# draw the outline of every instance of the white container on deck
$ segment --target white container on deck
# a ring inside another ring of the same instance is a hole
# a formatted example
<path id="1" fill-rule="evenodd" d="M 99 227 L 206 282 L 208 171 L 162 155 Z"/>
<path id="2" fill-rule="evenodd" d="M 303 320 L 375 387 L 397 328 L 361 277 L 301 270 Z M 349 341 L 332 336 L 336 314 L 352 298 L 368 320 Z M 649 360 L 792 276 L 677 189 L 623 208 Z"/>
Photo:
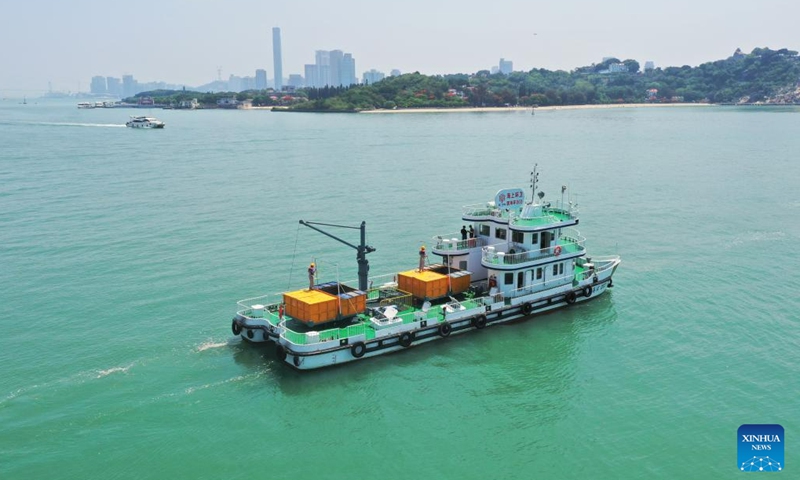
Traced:
<path id="1" fill-rule="evenodd" d="M 257 304 L 251 306 L 252 312 L 252 316 L 255 317 L 262 317 L 264 316 L 265 306 L 263 305 Z"/>

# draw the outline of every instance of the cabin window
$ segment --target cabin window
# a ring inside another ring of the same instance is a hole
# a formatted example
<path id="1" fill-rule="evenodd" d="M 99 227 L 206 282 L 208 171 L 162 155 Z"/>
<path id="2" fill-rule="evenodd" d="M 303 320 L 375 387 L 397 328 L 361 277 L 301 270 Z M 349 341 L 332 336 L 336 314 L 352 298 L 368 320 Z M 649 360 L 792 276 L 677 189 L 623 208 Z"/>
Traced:
<path id="1" fill-rule="evenodd" d="M 532 236 L 531 240 L 532 244 L 537 244 L 538 242 L 538 233 L 533 233 Z"/>
<path id="2" fill-rule="evenodd" d="M 540 267 L 536 269 L 536 278 L 537 280 L 541 280 L 542 279 L 543 269 Z"/>
<path id="3" fill-rule="evenodd" d="M 489 236 L 490 234 L 490 226 L 488 225 L 483 224 L 479 225 L 479 234 L 483 236 Z"/>
<path id="4" fill-rule="evenodd" d="M 466 270 L 467 268 L 467 261 L 460 261 L 459 263 L 459 267 L 457 267 L 461 270 Z"/>
<path id="5" fill-rule="evenodd" d="M 558 264 L 553 264 L 553 276 L 558 275 Z"/>
<path id="6" fill-rule="evenodd" d="M 507 285 L 513 285 L 514 280 L 514 276 L 513 273 L 506 273 L 504 277 L 504 284 Z"/>
<path id="7" fill-rule="evenodd" d="M 550 232 L 550 238 L 551 242 L 555 240 L 555 234 L 554 232 Z"/>
<path id="8" fill-rule="evenodd" d="M 505 240 L 506 238 L 506 229 L 498 228 L 497 228 L 495 232 L 495 237 L 499 239 Z"/>
<path id="9" fill-rule="evenodd" d="M 559 264 L 559 274 L 562 275 L 563 275 L 564 271 L 564 266 L 563 262 Z"/>
<path id="10" fill-rule="evenodd" d="M 512 231 L 512 241 L 518 243 L 524 243 L 524 232 Z"/>

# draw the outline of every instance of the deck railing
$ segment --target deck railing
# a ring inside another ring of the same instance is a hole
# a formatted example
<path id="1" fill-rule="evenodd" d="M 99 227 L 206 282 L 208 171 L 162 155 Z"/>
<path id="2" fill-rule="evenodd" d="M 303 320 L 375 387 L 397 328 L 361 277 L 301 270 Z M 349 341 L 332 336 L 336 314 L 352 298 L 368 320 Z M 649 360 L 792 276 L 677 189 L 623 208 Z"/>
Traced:
<path id="1" fill-rule="evenodd" d="M 498 244 L 483 247 L 482 256 L 482 262 L 488 264 L 517 264 L 535 261 L 550 257 L 555 257 L 561 255 L 585 252 L 585 238 L 578 235 L 565 234 L 560 236 L 558 243 L 546 248 L 526 250 L 518 243 Z"/>
<path id="2" fill-rule="evenodd" d="M 455 234 L 441 235 L 433 238 L 434 246 L 433 248 L 437 250 L 465 250 L 470 248 L 486 246 L 489 243 L 487 237 L 481 237 L 469 238 L 465 240 L 461 240 L 461 233 Z"/>

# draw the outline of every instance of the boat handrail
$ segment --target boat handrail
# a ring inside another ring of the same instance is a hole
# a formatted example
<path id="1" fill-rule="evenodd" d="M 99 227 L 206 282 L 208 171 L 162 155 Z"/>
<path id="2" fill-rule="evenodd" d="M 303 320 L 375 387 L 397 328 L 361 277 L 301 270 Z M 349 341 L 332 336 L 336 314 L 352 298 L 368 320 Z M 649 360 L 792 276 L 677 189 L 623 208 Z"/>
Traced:
<path id="1" fill-rule="evenodd" d="M 535 284 L 530 285 L 512 290 L 509 292 L 500 292 L 507 298 L 516 298 L 534 293 L 540 294 L 548 291 L 562 288 L 572 282 L 573 278 L 573 274 L 563 274 L 555 277 L 548 278 L 545 283 Z M 553 283 L 554 281 L 559 283 L 556 285 L 544 288 L 536 288 L 539 286 Z"/>
<path id="2" fill-rule="evenodd" d="M 508 245 L 507 251 L 497 249 L 498 244 L 493 245 L 493 250 L 483 246 L 482 255 L 482 261 L 491 264 L 518 264 L 566 254 L 580 253 L 585 251 L 585 238 L 579 235 L 575 236 L 567 234 L 562 234 L 559 238 L 558 243 L 545 248 L 524 250 L 520 245 L 515 243 L 501 244 L 502 245 Z M 517 249 L 523 249 L 524 251 L 518 253 Z M 515 253 L 508 253 L 513 250 Z"/>
<path id="3" fill-rule="evenodd" d="M 508 210 L 502 209 L 484 202 L 485 203 L 467 205 L 462 207 L 462 216 L 487 217 L 491 217 L 510 218 L 512 210 Z"/>
<path id="4" fill-rule="evenodd" d="M 460 233 L 453 234 L 439 235 L 432 238 L 435 243 L 433 248 L 439 250 L 465 250 L 470 248 L 486 246 L 490 239 L 486 237 L 477 236 L 463 241 Z"/>
<path id="5" fill-rule="evenodd" d="M 263 301 L 283 294 L 266 294 L 260 296 L 248 298 L 237 301 L 237 305 L 238 305 L 244 309 L 250 309 L 255 304 L 262 304 L 266 306 L 269 305 L 279 303 L 282 301 L 282 296 L 280 301 Z"/>

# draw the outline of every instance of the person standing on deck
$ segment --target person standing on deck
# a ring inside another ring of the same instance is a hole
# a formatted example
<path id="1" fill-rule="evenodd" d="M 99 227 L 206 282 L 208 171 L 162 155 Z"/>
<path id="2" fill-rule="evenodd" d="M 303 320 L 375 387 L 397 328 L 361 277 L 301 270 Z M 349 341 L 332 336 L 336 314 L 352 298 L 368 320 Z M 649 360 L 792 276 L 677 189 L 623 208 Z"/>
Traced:
<path id="1" fill-rule="evenodd" d="M 427 257 L 425 246 L 424 245 L 420 248 L 419 253 L 419 270 L 421 273 L 424 269 L 425 265 L 425 261 Z"/>
<path id="2" fill-rule="evenodd" d="M 308 269 L 309 286 L 309 290 L 313 290 L 314 284 L 316 273 L 316 268 L 314 263 L 311 263 Z"/>
<path id="3" fill-rule="evenodd" d="M 472 225 L 470 225 L 469 230 L 469 238 L 475 238 L 475 231 Z"/>
<path id="4" fill-rule="evenodd" d="M 461 234 L 462 236 L 462 241 L 467 240 L 467 236 L 468 232 L 465 225 L 464 227 L 462 224 Z"/>

